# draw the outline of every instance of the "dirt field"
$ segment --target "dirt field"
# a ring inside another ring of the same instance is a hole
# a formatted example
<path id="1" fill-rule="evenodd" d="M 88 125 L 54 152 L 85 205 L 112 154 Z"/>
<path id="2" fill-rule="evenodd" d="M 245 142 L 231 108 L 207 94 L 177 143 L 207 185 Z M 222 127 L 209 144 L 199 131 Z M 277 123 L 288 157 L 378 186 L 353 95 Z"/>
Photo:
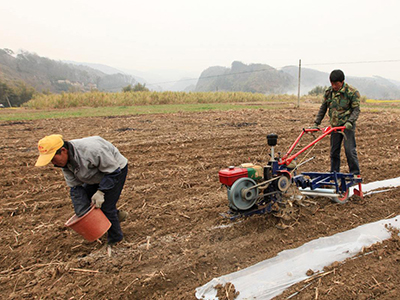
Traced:
<path id="1" fill-rule="evenodd" d="M 377 194 L 340 205 L 321 198 L 314 213 L 307 210 L 300 211 L 300 217 L 293 226 L 285 230 L 275 228 L 278 220 L 270 214 L 245 218 L 229 227 L 218 226 L 233 223 L 219 215 L 228 210 L 226 191 L 218 182 L 218 171 L 222 168 L 247 162 L 266 164 L 269 159 L 266 135 L 273 132 L 279 134 L 278 145 L 274 151 L 284 154 L 303 128 L 312 124 L 318 106 L 269 111 L 264 109 L 225 112 L 181 113 L 169 115 L 153 115 L 14 122 L 0 122 L 1 143 L 0 242 L 0 284 L 2 299 L 195 299 L 195 289 L 214 278 L 249 266 L 274 256 L 284 249 L 296 248 L 311 240 L 351 229 L 360 225 L 400 214 L 398 190 Z M 68 190 L 60 170 L 49 166 L 39 168 L 33 167 L 38 155 L 36 146 L 39 139 L 53 133 L 60 133 L 68 140 L 97 134 L 115 144 L 129 160 L 129 174 L 119 205 L 130 213 L 128 221 L 123 223 L 124 241 L 115 247 L 110 258 L 105 248 L 105 236 L 99 241 L 90 243 L 64 225 L 73 212 Z M 337 263 L 327 268 L 333 272 L 305 283 L 298 284 L 276 299 L 284 299 L 298 291 L 291 299 L 399 299 L 400 240 L 395 234 L 392 239 L 366 250 L 373 252 L 342 264 Z M 362 111 L 357 127 L 357 145 L 363 179 L 366 183 L 400 176 L 399 161 L 400 115 L 389 111 L 373 112 Z M 300 171 L 329 171 L 329 138 L 317 145 L 309 156 L 317 156 L 314 160 L 304 165 Z M 343 161 L 343 171 L 348 172 L 347 163 Z"/>

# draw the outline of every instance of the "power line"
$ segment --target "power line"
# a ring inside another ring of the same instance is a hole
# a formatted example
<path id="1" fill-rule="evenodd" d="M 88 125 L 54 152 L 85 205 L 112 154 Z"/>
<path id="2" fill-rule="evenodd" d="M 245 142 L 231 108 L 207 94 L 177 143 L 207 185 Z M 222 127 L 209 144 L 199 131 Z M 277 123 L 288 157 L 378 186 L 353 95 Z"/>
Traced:
<path id="1" fill-rule="evenodd" d="M 310 66 L 321 65 L 344 64 L 361 64 L 378 63 L 396 62 L 400 62 L 400 60 L 382 60 L 380 61 L 366 61 L 348 62 L 341 62 L 323 63 L 305 64 L 304 65 Z"/>

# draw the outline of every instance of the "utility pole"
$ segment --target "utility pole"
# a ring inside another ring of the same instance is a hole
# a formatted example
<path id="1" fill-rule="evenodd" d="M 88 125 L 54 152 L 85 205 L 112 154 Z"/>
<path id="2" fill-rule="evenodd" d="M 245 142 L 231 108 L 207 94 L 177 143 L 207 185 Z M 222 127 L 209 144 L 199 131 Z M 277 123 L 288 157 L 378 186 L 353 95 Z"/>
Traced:
<path id="1" fill-rule="evenodd" d="M 11 107 L 12 107 L 10 102 L 8 96 L 5 96 L 8 102 L 10 108 Z"/>
<path id="2" fill-rule="evenodd" d="M 298 101 L 297 106 L 299 109 L 300 105 L 300 92 L 301 76 L 301 59 L 299 59 L 299 63 L 298 76 Z"/>

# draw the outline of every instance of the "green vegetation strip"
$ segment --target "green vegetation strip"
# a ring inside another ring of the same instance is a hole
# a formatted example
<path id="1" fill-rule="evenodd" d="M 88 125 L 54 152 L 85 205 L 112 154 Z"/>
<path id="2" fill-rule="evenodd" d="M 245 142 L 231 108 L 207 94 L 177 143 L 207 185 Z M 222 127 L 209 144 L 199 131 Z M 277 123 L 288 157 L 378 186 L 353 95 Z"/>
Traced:
<path id="1" fill-rule="evenodd" d="M 44 119 L 63 118 L 86 117 L 113 116 L 129 115 L 148 114 L 171 113 L 186 112 L 196 112 L 218 110 L 224 111 L 231 110 L 254 109 L 267 109 L 265 110 L 289 107 L 293 107 L 293 103 L 287 102 L 275 104 L 271 103 L 218 103 L 196 104 L 174 104 L 164 105 L 122 106 L 100 107 L 93 108 L 91 107 L 63 109 L 41 110 L 36 110 L 20 108 L 14 108 L 10 109 L 6 108 L 0 109 L 0 121 L 10 121 L 31 120 Z"/>

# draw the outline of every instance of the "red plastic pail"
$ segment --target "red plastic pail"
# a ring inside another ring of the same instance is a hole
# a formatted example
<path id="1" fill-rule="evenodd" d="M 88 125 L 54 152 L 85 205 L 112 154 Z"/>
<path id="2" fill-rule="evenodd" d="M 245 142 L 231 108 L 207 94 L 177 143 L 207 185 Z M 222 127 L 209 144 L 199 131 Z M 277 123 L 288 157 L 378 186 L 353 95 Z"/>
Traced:
<path id="1" fill-rule="evenodd" d="M 85 214 L 83 216 L 79 217 L 75 215 L 70 218 L 65 224 L 65 226 L 69 227 L 81 235 L 87 240 L 91 242 L 96 240 L 101 237 L 105 233 L 106 233 L 111 226 L 111 223 L 101 210 L 92 206 L 89 211 Z"/>

